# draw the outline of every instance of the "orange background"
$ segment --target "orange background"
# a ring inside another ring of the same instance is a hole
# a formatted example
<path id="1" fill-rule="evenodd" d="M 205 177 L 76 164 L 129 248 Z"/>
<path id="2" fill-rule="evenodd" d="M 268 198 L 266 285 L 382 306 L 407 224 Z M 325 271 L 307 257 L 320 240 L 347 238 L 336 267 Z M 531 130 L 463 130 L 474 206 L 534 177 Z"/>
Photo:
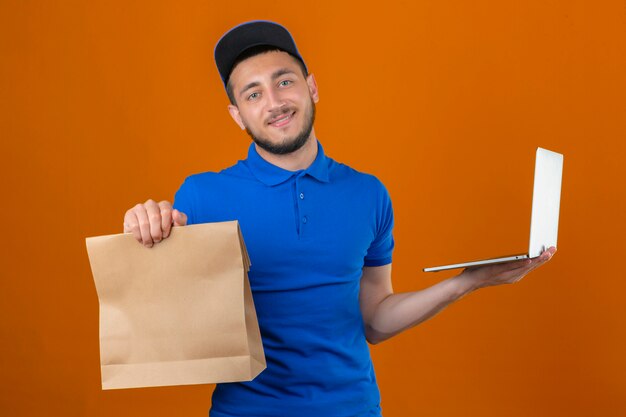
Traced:
<path id="1" fill-rule="evenodd" d="M 154 1 L 1 1 L 0 6 L 0 135 L 2 143 L 2 230 L 0 312 L 0 414 L 8 416 L 206 416 L 212 385 L 108 391 L 100 390 L 98 339 L 98 304 L 84 244 L 84 237 L 121 232 L 125 209 L 148 198 L 171 199 L 187 174 L 226 167 L 245 156 L 249 140 L 230 119 L 226 110 L 227 100 L 212 60 L 213 45 L 225 30 L 242 21 L 259 18 L 280 21 L 291 30 L 321 90 L 316 131 L 330 157 L 381 178 L 391 193 L 396 213 L 394 279 L 396 291 L 421 289 L 454 273 L 424 274 L 420 268 L 446 262 L 524 251 L 528 239 L 534 150 L 538 146 L 565 153 L 559 248 L 554 260 L 516 285 L 483 290 L 468 297 L 425 324 L 372 348 L 386 416 L 626 416 L 626 345 L 623 259 L 625 254 L 626 8 L 625 1 L 404 1 L 364 2 Z"/>

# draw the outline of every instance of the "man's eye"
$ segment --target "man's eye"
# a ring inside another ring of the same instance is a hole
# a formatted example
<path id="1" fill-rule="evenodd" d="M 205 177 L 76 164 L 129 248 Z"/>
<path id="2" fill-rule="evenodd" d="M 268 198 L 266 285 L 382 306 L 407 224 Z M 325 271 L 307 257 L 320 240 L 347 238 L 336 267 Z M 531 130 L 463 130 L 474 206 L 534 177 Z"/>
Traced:
<path id="1" fill-rule="evenodd" d="M 248 96 L 248 100 L 252 100 L 258 98 L 260 94 L 258 92 L 254 92 L 256 93 L 253 93 Z"/>
<path id="2" fill-rule="evenodd" d="M 284 80 L 279 83 L 280 86 L 286 86 L 291 84 L 293 82 L 290 80 Z"/>

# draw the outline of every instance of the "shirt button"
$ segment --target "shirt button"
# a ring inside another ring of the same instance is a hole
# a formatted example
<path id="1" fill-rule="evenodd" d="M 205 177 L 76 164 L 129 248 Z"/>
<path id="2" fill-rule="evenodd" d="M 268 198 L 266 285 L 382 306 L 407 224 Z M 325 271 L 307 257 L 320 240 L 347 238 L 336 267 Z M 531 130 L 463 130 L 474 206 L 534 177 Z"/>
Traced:
<path id="1" fill-rule="evenodd" d="M 301 198 L 299 199 L 304 199 L 304 193 L 300 193 L 299 197 Z"/>
<path id="2" fill-rule="evenodd" d="M 303 224 L 304 223 L 307 223 L 307 218 L 305 215 L 302 219 Z"/>

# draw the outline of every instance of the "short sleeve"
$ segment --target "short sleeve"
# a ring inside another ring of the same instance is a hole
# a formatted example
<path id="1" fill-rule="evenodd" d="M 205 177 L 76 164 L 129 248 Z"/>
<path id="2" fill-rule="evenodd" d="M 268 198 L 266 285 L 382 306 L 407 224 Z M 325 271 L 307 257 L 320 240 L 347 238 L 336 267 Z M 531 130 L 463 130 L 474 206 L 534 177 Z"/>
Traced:
<path id="1" fill-rule="evenodd" d="M 376 235 L 369 248 L 365 257 L 364 262 L 364 266 L 380 266 L 392 263 L 392 254 L 394 247 L 394 241 L 392 232 L 394 224 L 393 210 L 390 197 L 386 189 L 382 183 L 378 182 L 380 189 L 378 193 L 378 199 L 376 203 Z"/>
<path id="2" fill-rule="evenodd" d="M 196 188 L 193 184 L 192 177 L 188 177 L 180 187 L 175 195 L 173 208 L 174 208 L 187 215 L 188 220 L 186 224 L 190 225 L 195 223 L 195 219 L 193 207 L 194 207 L 194 202 L 196 199 Z"/>

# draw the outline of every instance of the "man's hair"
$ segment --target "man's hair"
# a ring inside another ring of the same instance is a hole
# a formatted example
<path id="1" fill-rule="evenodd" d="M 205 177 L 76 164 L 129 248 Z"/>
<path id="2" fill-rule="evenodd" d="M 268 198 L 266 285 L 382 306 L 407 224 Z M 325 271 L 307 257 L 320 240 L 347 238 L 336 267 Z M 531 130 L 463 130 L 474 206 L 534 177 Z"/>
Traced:
<path id="1" fill-rule="evenodd" d="M 273 46 L 265 45 L 259 45 L 246 50 L 238 56 L 234 63 L 230 72 L 232 75 L 232 72 L 238 64 L 247 59 L 257 55 L 263 54 L 269 52 L 276 51 L 285 52 L 278 48 Z M 236 100 L 233 91 L 232 85 L 230 81 L 230 74 L 228 80 L 226 84 L 226 90 L 229 100 L 231 104 L 236 106 Z M 307 70 L 305 64 L 298 58 L 290 54 L 289 54 L 299 65 L 303 74 L 305 78 L 308 76 Z"/>

